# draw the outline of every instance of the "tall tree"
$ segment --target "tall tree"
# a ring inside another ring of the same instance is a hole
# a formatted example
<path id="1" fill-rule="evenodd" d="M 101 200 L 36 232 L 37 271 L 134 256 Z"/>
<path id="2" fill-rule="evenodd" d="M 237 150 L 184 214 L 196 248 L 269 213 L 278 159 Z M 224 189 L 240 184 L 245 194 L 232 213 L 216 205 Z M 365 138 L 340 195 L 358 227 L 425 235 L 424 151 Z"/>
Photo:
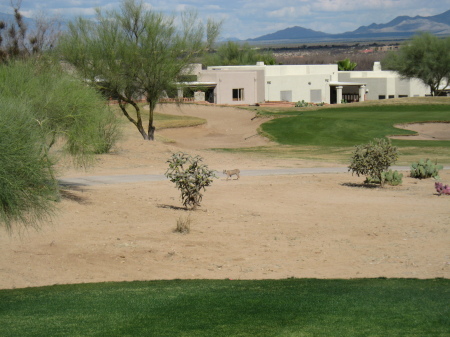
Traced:
<path id="1" fill-rule="evenodd" d="M 430 87 L 431 95 L 439 95 L 441 91 L 448 87 L 450 83 L 450 37 L 440 38 L 428 33 L 423 33 L 413 37 L 413 38 L 402 45 L 399 51 L 390 53 L 383 62 L 385 68 L 396 71 L 401 76 L 407 78 L 417 78 Z"/>
<path id="2" fill-rule="evenodd" d="M 208 47 L 204 41 L 205 29 L 194 12 L 183 13 L 180 18 L 170 17 L 150 10 L 142 1 L 123 0 L 120 9 L 106 12 L 98 10 L 96 22 L 80 18 L 69 24 L 69 31 L 60 39 L 59 50 L 62 57 L 76 68 L 83 79 L 96 86 L 105 90 L 118 98 L 120 108 L 127 119 L 135 125 L 144 139 L 153 140 L 155 129 L 153 122 L 155 108 L 159 100 L 166 92 L 174 87 L 179 76 L 185 74 L 190 64 Z M 144 97 L 150 109 L 147 129 L 144 128 L 141 110 L 137 102 Z M 134 109 L 135 115 L 131 115 L 126 108 L 130 104 Z M 211 34 L 217 36 L 213 29 L 214 24 L 210 22 L 209 27 Z M 207 44 L 213 44 L 210 38 Z"/>

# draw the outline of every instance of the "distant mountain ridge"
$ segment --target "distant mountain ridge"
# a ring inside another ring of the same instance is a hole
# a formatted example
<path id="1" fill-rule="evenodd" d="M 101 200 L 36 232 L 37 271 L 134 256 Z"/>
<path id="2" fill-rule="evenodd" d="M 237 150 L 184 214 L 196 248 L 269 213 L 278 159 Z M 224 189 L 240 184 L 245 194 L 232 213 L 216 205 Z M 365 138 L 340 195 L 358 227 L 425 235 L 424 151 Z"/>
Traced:
<path id="1" fill-rule="evenodd" d="M 419 16 L 414 17 L 404 16 L 399 16 L 385 24 L 379 24 L 373 23 L 368 26 L 362 26 L 353 31 L 339 34 L 330 34 L 297 26 L 291 27 L 269 34 L 252 39 L 248 39 L 247 41 L 261 42 L 268 41 L 293 40 L 303 40 L 305 41 L 315 39 L 320 40 L 324 40 L 366 38 L 401 37 L 408 37 L 419 32 L 429 32 L 438 35 L 450 35 L 450 10 L 434 16 L 425 17 Z"/>

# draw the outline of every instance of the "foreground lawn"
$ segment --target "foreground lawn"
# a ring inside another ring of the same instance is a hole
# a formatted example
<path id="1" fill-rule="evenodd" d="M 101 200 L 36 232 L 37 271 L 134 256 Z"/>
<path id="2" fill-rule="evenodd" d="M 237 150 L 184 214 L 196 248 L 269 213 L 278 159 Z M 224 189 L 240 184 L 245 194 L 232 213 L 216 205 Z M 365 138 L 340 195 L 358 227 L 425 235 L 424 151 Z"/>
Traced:
<path id="1" fill-rule="evenodd" d="M 287 279 L 281 280 L 243 281 L 227 280 L 186 280 L 68 285 L 8 290 L 0 290 L 0 336 L 6 336 L 446 336 L 450 335 L 450 281 L 446 279 L 423 280 L 407 279 L 318 280 L 314 279 Z"/>

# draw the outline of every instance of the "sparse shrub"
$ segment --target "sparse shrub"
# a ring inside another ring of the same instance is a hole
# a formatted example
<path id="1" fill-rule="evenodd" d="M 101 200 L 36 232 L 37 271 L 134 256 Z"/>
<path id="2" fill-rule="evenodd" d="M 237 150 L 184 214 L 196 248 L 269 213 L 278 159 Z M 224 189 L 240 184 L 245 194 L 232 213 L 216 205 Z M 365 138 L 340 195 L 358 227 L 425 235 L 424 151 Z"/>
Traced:
<path id="1" fill-rule="evenodd" d="M 435 184 L 435 188 L 438 194 L 440 195 L 444 194 L 445 195 L 450 195 L 450 186 L 448 185 L 442 185 L 444 184 L 440 182 L 436 182 Z"/>
<path id="2" fill-rule="evenodd" d="M 177 221 L 177 225 L 174 231 L 174 232 L 184 234 L 189 234 L 190 232 L 190 228 L 192 220 L 191 219 L 190 215 L 188 215 L 188 216 L 184 218 L 180 216 Z"/>
<path id="3" fill-rule="evenodd" d="M 181 192 L 182 203 L 187 208 L 194 209 L 199 206 L 202 199 L 202 191 L 213 182 L 213 178 L 217 178 L 213 170 L 210 170 L 207 165 L 201 163 L 203 159 L 199 156 L 191 157 L 193 156 L 180 152 L 172 155 L 172 157 L 168 160 L 169 166 L 165 174 L 168 179 L 174 183 Z"/>
<path id="4" fill-rule="evenodd" d="M 364 175 L 369 179 L 369 178 L 383 186 L 385 182 L 386 174 L 387 169 L 398 159 L 398 151 L 397 147 L 393 146 L 389 140 L 383 139 L 375 139 L 367 144 L 357 145 L 352 157 L 351 162 L 348 168 L 354 174 L 356 172 L 357 176 Z"/>
<path id="5" fill-rule="evenodd" d="M 443 169 L 443 165 L 437 165 L 437 163 L 433 163 L 430 159 L 423 160 L 425 159 L 420 159 L 418 163 L 413 163 L 411 166 L 410 176 L 414 178 L 423 179 L 429 178 L 432 177 L 436 179 L 440 178 L 438 177 L 439 170 Z"/>

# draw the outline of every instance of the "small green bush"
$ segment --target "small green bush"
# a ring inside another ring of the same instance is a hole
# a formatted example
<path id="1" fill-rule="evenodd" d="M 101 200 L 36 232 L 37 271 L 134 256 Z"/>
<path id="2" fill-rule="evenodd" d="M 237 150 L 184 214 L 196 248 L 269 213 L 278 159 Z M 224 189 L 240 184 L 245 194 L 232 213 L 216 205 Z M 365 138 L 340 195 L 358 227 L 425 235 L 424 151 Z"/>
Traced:
<path id="1" fill-rule="evenodd" d="M 398 172 L 397 170 L 394 171 L 390 170 L 386 172 L 384 172 L 382 173 L 382 177 L 386 183 L 392 186 L 394 186 L 401 185 L 402 183 L 403 174 Z"/>
<path id="2" fill-rule="evenodd" d="M 398 172 L 397 170 L 393 171 L 390 169 L 389 171 L 383 172 L 382 171 L 381 175 L 383 182 L 389 185 L 394 186 L 401 185 L 402 183 L 403 174 Z M 368 177 L 364 183 L 381 184 L 380 180 L 378 178 Z"/>
<path id="3" fill-rule="evenodd" d="M 423 160 L 425 159 L 420 159 L 418 163 L 413 163 L 411 166 L 410 176 L 414 178 L 423 179 L 429 178 L 432 177 L 436 179 L 440 178 L 438 177 L 439 170 L 443 169 L 443 165 L 437 165 L 437 163 L 433 163 L 430 159 Z"/>
<path id="4" fill-rule="evenodd" d="M 165 174 L 165 176 L 175 183 L 176 187 L 181 191 L 182 204 L 187 208 L 194 209 L 199 206 L 202 199 L 202 195 L 201 190 L 212 184 L 213 178 L 217 178 L 213 170 L 210 170 L 207 165 L 201 163 L 203 159 L 199 156 L 191 157 L 193 156 L 180 152 L 172 155 L 172 157 L 168 160 L 169 166 Z"/>
<path id="5" fill-rule="evenodd" d="M 385 177 L 383 176 L 391 165 L 398 159 L 398 151 L 397 147 L 393 146 L 389 140 L 383 139 L 375 139 L 367 144 L 357 145 L 352 157 L 351 162 L 348 168 L 354 174 L 356 172 L 357 176 L 364 175 L 369 178 L 379 182 L 384 187 Z"/>
<path id="6" fill-rule="evenodd" d="M 302 101 L 298 101 L 295 105 L 295 107 L 306 107 L 313 106 L 313 104 L 306 102 L 303 100 Z"/>

